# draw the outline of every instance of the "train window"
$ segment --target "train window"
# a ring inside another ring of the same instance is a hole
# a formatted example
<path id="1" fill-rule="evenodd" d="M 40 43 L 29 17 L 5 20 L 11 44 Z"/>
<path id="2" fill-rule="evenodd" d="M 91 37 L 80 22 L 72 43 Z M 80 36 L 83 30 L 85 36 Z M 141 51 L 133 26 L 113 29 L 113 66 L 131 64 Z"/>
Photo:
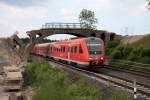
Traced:
<path id="1" fill-rule="evenodd" d="M 71 53 L 73 53 L 73 47 L 71 47 Z"/>
<path id="2" fill-rule="evenodd" d="M 59 49 L 60 53 L 62 49 L 62 48 L 61 46 Z"/>
<path id="3" fill-rule="evenodd" d="M 70 47 L 70 52 L 72 52 L 72 47 Z"/>
<path id="4" fill-rule="evenodd" d="M 78 52 L 77 51 L 77 46 L 75 46 L 74 49 L 74 53 Z"/>
<path id="5" fill-rule="evenodd" d="M 62 53 L 63 51 L 64 45 L 63 47 L 62 45 Z"/>
<path id="6" fill-rule="evenodd" d="M 64 47 L 64 53 L 66 51 L 66 47 Z"/>
<path id="7" fill-rule="evenodd" d="M 79 49 L 79 53 L 83 53 L 82 46 L 80 44 Z"/>
<path id="8" fill-rule="evenodd" d="M 65 47 L 64 45 L 63 51 L 65 52 Z"/>
<path id="9" fill-rule="evenodd" d="M 61 49 L 61 52 L 63 52 L 63 46 Z"/>

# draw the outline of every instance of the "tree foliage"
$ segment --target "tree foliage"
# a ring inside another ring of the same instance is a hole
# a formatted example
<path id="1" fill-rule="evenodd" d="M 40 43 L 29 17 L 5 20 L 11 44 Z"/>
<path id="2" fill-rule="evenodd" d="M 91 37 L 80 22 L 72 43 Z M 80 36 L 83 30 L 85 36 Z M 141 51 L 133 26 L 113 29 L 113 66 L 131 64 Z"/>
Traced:
<path id="1" fill-rule="evenodd" d="M 95 17 L 95 13 L 92 11 L 87 9 L 83 9 L 80 13 L 79 16 L 79 20 L 82 26 L 82 28 L 95 29 L 96 27 L 96 25 L 94 24 L 98 23 L 97 17 L 96 19 Z"/>
<path id="2" fill-rule="evenodd" d="M 145 0 L 148 2 L 147 7 L 150 11 L 150 0 Z"/>

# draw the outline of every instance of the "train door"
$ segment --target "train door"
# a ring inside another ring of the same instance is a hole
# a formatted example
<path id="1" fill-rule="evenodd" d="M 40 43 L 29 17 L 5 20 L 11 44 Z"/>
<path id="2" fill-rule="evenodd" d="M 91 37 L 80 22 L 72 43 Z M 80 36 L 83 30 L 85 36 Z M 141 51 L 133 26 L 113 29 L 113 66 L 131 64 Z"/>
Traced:
<path id="1" fill-rule="evenodd" d="M 68 62 L 70 65 L 70 57 L 71 53 L 70 55 L 71 51 L 71 46 L 69 44 L 68 49 Z"/>
<path id="2" fill-rule="evenodd" d="M 82 61 L 83 57 L 83 50 L 81 44 L 79 44 L 78 48 L 79 46 L 78 53 L 78 57 L 79 61 Z"/>
<path id="3" fill-rule="evenodd" d="M 48 57 L 52 56 L 50 55 L 51 51 L 51 47 L 52 46 L 48 45 L 47 52 L 47 57 Z"/>
<path id="4" fill-rule="evenodd" d="M 70 50 L 70 59 L 73 60 L 74 60 L 74 47 L 75 46 L 71 45 Z"/>
<path id="5" fill-rule="evenodd" d="M 78 61 L 78 46 L 76 45 L 74 45 L 73 50 L 73 58 L 72 59 L 76 61 Z"/>

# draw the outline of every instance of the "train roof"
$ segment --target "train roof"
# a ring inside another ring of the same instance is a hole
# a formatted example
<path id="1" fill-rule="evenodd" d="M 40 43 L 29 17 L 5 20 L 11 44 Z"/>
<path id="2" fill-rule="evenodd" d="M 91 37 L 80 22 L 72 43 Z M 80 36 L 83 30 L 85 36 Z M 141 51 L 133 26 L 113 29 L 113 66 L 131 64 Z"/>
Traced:
<path id="1" fill-rule="evenodd" d="M 45 43 L 37 44 L 34 46 L 46 47 L 50 45 L 50 44 L 55 45 L 59 44 L 57 45 L 63 44 L 61 45 L 68 43 L 73 42 L 71 43 L 75 43 L 75 44 L 80 42 L 86 40 L 87 42 L 91 40 L 101 40 L 99 41 L 103 42 L 100 38 L 92 37 L 88 37 L 86 38 L 79 38 L 68 40 L 66 40 L 54 42 Z"/>
<path id="2" fill-rule="evenodd" d="M 93 39 L 96 40 L 101 40 L 99 41 L 104 42 L 99 38 L 93 37 L 90 37 L 86 38 L 80 38 L 68 40 L 61 41 L 55 42 L 50 43 L 53 44 L 60 44 L 74 42 L 75 43 L 80 42 L 85 40 L 89 41 Z"/>

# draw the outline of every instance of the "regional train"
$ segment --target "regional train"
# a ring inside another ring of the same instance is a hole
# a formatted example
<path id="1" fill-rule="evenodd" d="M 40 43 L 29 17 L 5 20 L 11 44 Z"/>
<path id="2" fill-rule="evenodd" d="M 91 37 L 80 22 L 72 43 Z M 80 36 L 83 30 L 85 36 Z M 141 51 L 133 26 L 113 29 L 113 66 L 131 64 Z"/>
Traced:
<path id="1" fill-rule="evenodd" d="M 66 63 L 70 64 L 72 63 L 77 65 L 80 66 L 93 68 L 100 67 L 100 66 L 105 64 L 106 60 L 105 48 L 103 40 L 99 39 L 101 38 L 91 37 L 87 37 L 89 38 L 81 38 L 77 39 L 67 40 L 56 42 L 49 43 L 37 44 L 34 46 L 31 53 L 37 54 L 42 56 L 50 58 L 61 61 L 68 62 Z"/>

